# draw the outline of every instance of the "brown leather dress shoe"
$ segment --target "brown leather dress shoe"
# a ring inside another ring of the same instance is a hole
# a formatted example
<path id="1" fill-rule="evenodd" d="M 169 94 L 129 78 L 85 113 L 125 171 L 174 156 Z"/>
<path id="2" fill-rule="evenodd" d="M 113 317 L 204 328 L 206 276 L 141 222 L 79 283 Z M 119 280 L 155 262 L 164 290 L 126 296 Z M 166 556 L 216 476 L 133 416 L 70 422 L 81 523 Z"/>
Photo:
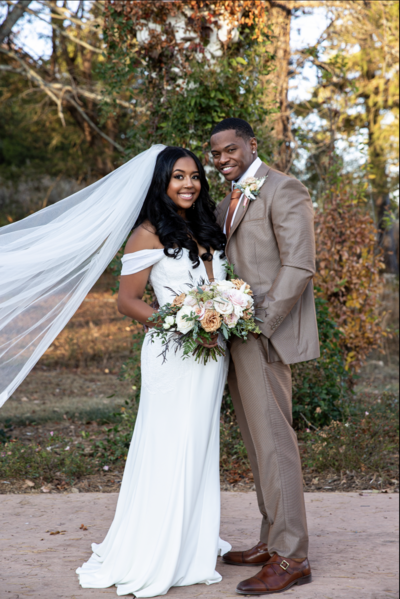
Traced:
<path id="1" fill-rule="evenodd" d="M 275 554 L 269 561 L 267 565 L 255 576 L 240 583 L 236 590 L 238 594 L 245 595 L 264 595 L 277 593 L 285 591 L 296 585 L 301 585 L 313 582 L 310 565 L 307 559 L 300 563 L 288 558 L 283 558 Z"/>
<path id="2" fill-rule="evenodd" d="M 223 556 L 223 562 L 230 565 L 241 566 L 252 566 L 261 567 L 267 564 L 271 557 L 268 551 L 267 545 L 261 542 L 260 543 L 248 551 L 240 552 L 231 551 Z"/>

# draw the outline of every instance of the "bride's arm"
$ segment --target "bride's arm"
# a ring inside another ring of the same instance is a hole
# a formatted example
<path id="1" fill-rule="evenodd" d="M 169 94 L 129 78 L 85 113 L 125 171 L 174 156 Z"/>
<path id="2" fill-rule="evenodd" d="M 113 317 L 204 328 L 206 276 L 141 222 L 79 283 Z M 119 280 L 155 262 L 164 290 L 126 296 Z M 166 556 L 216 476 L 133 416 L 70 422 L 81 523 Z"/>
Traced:
<path id="1" fill-rule="evenodd" d="M 131 275 L 121 276 L 118 298 L 118 312 L 152 328 L 153 324 L 147 320 L 157 312 L 142 299 L 147 285 L 152 267 L 150 267 Z M 125 254 L 134 253 L 142 250 L 163 249 L 157 236 L 150 230 L 142 226 L 135 230 L 129 239 L 126 246 Z"/>

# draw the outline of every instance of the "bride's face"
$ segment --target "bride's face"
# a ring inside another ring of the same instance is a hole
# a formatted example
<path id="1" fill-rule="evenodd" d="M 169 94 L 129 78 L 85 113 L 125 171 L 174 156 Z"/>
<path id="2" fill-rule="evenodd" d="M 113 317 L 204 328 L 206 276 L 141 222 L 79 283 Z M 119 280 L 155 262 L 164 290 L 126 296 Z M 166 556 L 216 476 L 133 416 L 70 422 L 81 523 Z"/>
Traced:
<path id="1" fill-rule="evenodd" d="M 167 191 L 167 195 L 170 197 L 180 210 L 185 211 L 190 209 L 200 194 L 201 188 L 200 174 L 199 173 L 195 161 L 190 157 L 182 157 L 175 163 Z"/>

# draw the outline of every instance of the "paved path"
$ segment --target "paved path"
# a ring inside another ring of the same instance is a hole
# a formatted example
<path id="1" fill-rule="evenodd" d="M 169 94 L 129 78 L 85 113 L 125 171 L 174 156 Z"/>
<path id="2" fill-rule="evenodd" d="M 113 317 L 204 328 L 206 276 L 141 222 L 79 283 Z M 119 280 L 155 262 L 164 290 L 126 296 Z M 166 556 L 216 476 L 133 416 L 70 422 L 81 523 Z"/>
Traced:
<path id="1" fill-rule="evenodd" d="M 74 571 L 90 556 L 90 542 L 101 542 L 113 518 L 117 494 L 87 494 L 43 495 L 0 495 L 0 599 L 96 599 L 116 597 L 115 588 L 103 590 L 84 590 L 79 587 Z M 283 594 L 294 599 L 392 599 L 398 596 L 398 495 L 349 493 L 341 494 L 306 494 L 311 542 L 310 558 L 313 568 L 314 584 L 295 588 Z M 249 547 L 258 540 L 259 517 L 254 493 L 222 493 L 222 536 L 237 548 Z M 238 597 L 234 591 L 238 581 L 255 573 L 255 569 L 230 567 L 219 563 L 218 570 L 225 578 L 221 584 L 208 587 L 204 585 L 170 590 L 168 597 L 179 599 L 221 599 Z M 47 531 L 66 531 L 65 534 L 51 535 Z M 80 529 L 81 523 L 88 527 L 87 532 Z"/>

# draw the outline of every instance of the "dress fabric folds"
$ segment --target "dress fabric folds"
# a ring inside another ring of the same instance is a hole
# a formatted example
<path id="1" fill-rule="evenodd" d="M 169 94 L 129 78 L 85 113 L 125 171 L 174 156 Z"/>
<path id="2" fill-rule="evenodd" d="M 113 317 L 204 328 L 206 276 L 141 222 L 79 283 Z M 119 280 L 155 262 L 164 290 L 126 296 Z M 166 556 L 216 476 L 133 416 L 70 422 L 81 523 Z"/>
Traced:
<path id="1" fill-rule="evenodd" d="M 170 587 L 218 583 L 222 577 L 215 571 L 217 556 L 230 550 L 230 545 L 219 538 L 220 517 L 219 446 L 220 407 L 228 370 L 228 355 L 205 365 L 198 363 L 191 357 L 183 361 L 181 355 L 171 350 L 163 364 L 161 342 L 147 334 L 142 347 L 142 384 L 140 406 L 123 478 L 115 516 L 106 538 L 102 543 L 92 545 L 93 556 L 77 571 L 82 588 L 105 588 L 116 584 L 118 596 L 132 594 L 137 597 L 155 597 L 167 594 Z M 187 284 L 207 278 L 204 263 L 194 269 L 186 249 L 178 260 L 156 253 L 150 279 L 160 306 L 173 299 L 173 291 L 183 292 L 188 290 Z M 216 254 L 214 260 L 214 276 L 218 279 L 225 279 L 224 261 Z M 130 260 L 130 272 L 136 271 Z"/>

